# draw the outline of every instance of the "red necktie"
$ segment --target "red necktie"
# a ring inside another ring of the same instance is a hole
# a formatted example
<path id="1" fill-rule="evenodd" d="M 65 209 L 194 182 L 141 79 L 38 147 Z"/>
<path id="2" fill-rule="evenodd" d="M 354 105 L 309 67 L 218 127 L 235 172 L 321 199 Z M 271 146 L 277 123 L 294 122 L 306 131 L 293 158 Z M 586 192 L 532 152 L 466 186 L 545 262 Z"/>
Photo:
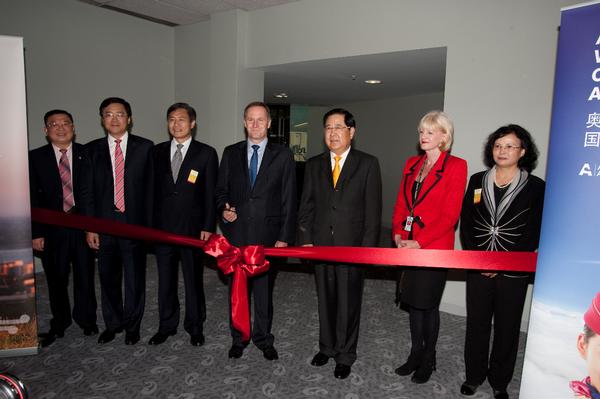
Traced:
<path id="1" fill-rule="evenodd" d="M 122 150 L 120 146 L 121 139 L 115 139 L 114 167 L 115 169 L 114 193 L 115 205 L 117 209 L 121 212 L 125 212 L 124 189 L 124 159 Z"/>
<path id="2" fill-rule="evenodd" d="M 63 205 L 63 210 L 68 213 L 74 205 L 73 191 L 71 175 L 71 171 L 68 158 L 66 149 L 60 149 L 61 155 L 59 162 L 59 172 L 61 180 L 62 185 Z"/>

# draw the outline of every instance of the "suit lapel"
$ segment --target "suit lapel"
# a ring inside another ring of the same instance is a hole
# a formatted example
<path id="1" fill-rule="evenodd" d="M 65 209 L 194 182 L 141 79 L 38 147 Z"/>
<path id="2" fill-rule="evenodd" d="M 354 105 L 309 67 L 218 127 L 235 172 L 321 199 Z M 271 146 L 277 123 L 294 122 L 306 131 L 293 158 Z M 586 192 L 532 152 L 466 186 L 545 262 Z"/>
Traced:
<path id="1" fill-rule="evenodd" d="M 417 177 L 418 172 L 425 158 L 425 155 L 420 156 L 410 167 L 404 178 L 404 184 L 403 191 L 406 207 L 410 209 L 414 207 L 413 202 L 412 187 Z"/>
<path id="2" fill-rule="evenodd" d="M 419 191 L 418 196 L 413 206 L 417 206 L 427 196 L 434 186 L 436 186 L 442 178 L 448 156 L 448 152 L 442 152 L 435 165 L 430 171 L 426 177 Z M 426 159 L 424 155 L 421 160 L 421 164 Z"/>
<path id="3" fill-rule="evenodd" d="M 179 172 L 176 183 L 178 184 L 183 181 L 187 181 L 188 175 L 187 177 L 188 172 L 191 168 L 191 164 L 198 150 L 196 146 L 196 142 L 192 139 L 184 157 Z M 170 156 L 170 150 L 169 153 Z"/>
<path id="4" fill-rule="evenodd" d="M 257 175 L 255 183 L 251 190 L 253 191 L 261 186 L 266 180 L 266 176 L 267 176 L 270 164 L 272 163 L 275 157 L 275 151 L 272 144 L 269 142 L 267 142 Z M 246 169 L 248 172 L 248 182 L 249 180 L 249 171 L 247 167 Z"/>
<path id="5" fill-rule="evenodd" d="M 321 166 L 322 178 L 326 182 L 326 187 L 333 191 L 333 177 L 331 163 L 331 156 L 329 151 L 322 154 Z"/>

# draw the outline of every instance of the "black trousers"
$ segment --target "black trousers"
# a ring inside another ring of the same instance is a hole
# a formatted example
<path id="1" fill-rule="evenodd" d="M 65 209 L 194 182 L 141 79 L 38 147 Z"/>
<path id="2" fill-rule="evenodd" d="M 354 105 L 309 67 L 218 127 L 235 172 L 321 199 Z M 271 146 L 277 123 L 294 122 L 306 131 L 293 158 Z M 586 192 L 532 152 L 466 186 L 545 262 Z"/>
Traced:
<path id="1" fill-rule="evenodd" d="M 517 355 L 520 329 L 521 318 L 528 285 L 528 278 L 514 278 L 499 274 L 493 278 L 482 276 L 480 272 L 470 271 L 467 275 L 467 325 L 465 345 L 465 355 L 466 377 L 468 384 L 478 385 L 484 382 L 487 377 L 491 386 L 497 390 L 505 390 L 512 378 Z M 494 333 L 491 354 L 489 349 L 492 325 L 492 318 L 494 322 Z"/>
<path id="2" fill-rule="evenodd" d="M 352 366 L 357 357 L 356 349 L 358 341 L 364 277 L 364 271 L 362 267 L 342 264 L 316 264 L 315 269 L 315 275 L 318 300 L 319 324 L 319 351 L 324 354 L 335 359 L 336 363 Z"/>
<path id="3" fill-rule="evenodd" d="M 273 316 L 273 305 L 272 296 L 274 283 L 276 275 L 275 265 L 272 259 L 270 259 L 271 265 L 269 271 L 258 276 L 254 277 L 248 279 L 248 287 L 249 303 L 253 305 L 254 311 L 251 332 L 251 340 L 259 349 L 263 350 L 268 347 L 273 346 L 274 341 L 274 337 L 271 331 Z M 241 333 L 233 327 L 231 320 L 231 291 L 233 279 L 233 274 L 229 278 L 229 308 L 230 328 L 232 339 L 232 345 L 245 346 L 248 342 L 243 342 Z"/>
<path id="4" fill-rule="evenodd" d="M 200 250 L 176 246 L 158 245 L 155 248 L 158 271 L 158 300 L 160 321 L 159 326 L 159 332 L 166 334 L 175 333 L 180 322 L 180 305 L 178 296 L 179 266 L 179 261 L 181 261 L 185 291 L 185 306 L 184 329 L 191 335 L 198 335 L 203 333 L 203 323 L 206 318 L 206 309 L 203 282 L 203 275 L 204 269 L 203 256 Z"/>
<path id="5" fill-rule="evenodd" d="M 63 331 L 69 327 L 73 319 L 81 328 L 92 327 L 96 325 L 96 312 L 97 306 L 94 283 L 94 262 L 93 255 L 85 240 L 85 235 L 83 231 L 59 227 L 51 227 L 44 238 L 44 250 L 42 256 L 42 264 L 47 281 L 49 293 L 49 299 L 52 316 L 50 323 L 51 329 L 55 331 Z M 73 307 L 72 312 L 68 292 L 69 275 L 72 265 L 73 271 Z"/>
<path id="6" fill-rule="evenodd" d="M 142 242 L 105 235 L 100 235 L 100 247 L 98 253 L 98 266 L 101 289 L 101 297 L 102 311 L 106 329 L 113 331 L 122 329 L 130 333 L 139 333 L 142 318 L 144 313 L 145 299 L 146 253 Z M 122 287 L 124 284 L 124 296 Z"/>

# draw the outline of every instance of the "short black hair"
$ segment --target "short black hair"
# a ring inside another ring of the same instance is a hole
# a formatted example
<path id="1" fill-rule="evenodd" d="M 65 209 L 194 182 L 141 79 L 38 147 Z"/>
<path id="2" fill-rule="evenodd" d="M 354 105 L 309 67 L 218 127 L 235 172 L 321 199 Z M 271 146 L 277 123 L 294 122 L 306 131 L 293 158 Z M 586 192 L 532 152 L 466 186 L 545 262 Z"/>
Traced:
<path id="1" fill-rule="evenodd" d="M 63 114 L 68 116 L 72 124 L 74 121 L 72 115 L 68 112 L 64 110 L 60 109 L 54 109 L 45 113 L 44 118 L 44 125 L 46 125 L 49 118 L 54 115 L 59 114 Z"/>
<path id="2" fill-rule="evenodd" d="M 255 101 L 250 103 L 245 107 L 243 115 L 245 120 L 245 118 L 248 110 L 249 109 L 253 107 L 260 107 L 264 108 L 268 116 L 269 120 L 271 119 L 270 109 L 266 103 L 259 101 Z"/>
<path id="3" fill-rule="evenodd" d="M 356 123 L 353 114 L 348 111 L 348 110 L 341 108 L 334 108 L 326 113 L 323 117 L 323 127 L 325 127 L 327 119 L 332 115 L 338 115 L 336 114 L 343 115 L 344 117 L 344 122 L 347 127 L 354 128 L 356 127 Z"/>
<path id="4" fill-rule="evenodd" d="M 484 164 L 490 168 L 494 166 L 495 164 L 493 157 L 493 150 L 495 142 L 502 137 L 513 133 L 521 141 L 521 148 L 525 150 L 524 156 L 519 159 L 518 164 L 519 168 L 523 169 L 530 173 L 536 168 L 539 154 L 537 147 L 531 135 L 527 130 L 520 126 L 515 124 L 510 124 L 499 128 L 488 136 L 484 150 Z"/>
<path id="5" fill-rule="evenodd" d="M 167 119 L 171 113 L 179 109 L 183 109 L 187 111 L 190 121 L 190 122 L 196 120 L 196 112 L 194 108 L 187 103 L 179 102 L 170 106 L 167 111 Z"/>
<path id="6" fill-rule="evenodd" d="M 115 103 L 123 105 L 127 114 L 128 118 L 132 116 L 131 105 L 125 100 L 121 98 L 117 97 L 110 97 L 105 99 L 104 99 L 100 105 L 99 109 L 99 113 L 102 118 L 104 109 L 110 105 Z"/>

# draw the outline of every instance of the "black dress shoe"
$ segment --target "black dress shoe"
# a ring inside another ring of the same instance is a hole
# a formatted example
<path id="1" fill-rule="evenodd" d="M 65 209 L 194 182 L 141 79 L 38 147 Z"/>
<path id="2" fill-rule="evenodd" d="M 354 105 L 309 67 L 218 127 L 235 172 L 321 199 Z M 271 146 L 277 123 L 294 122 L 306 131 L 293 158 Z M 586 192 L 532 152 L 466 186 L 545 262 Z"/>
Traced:
<path id="1" fill-rule="evenodd" d="M 279 359 L 278 358 L 278 354 L 276 350 L 273 346 L 269 346 L 262 350 L 264 358 L 270 361 Z"/>
<path id="2" fill-rule="evenodd" d="M 311 365 L 318 367 L 322 366 L 328 363 L 329 357 L 326 355 L 320 352 L 318 352 L 313 358 L 311 362 Z"/>
<path id="3" fill-rule="evenodd" d="M 466 382 L 464 382 L 461 386 L 460 390 L 461 394 L 467 396 L 471 396 L 475 394 L 479 386 L 479 385 L 474 384 L 470 384 Z"/>
<path id="4" fill-rule="evenodd" d="M 509 399 L 509 397 L 508 393 L 504 390 L 498 390 L 494 389 L 493 391 L 494 397 L 496 399 Z"/>
<path id="5" fill-rule="evenodd" d="M 417 368 L 411 379 L 411 381 L 417 384 L 423 384 L 427 382 L 430 378 L 434 369 L 436 369 L 435 358 L 433 359 L 426 361 Z"/>
<path id="6" fill-rule="evenodd" d="M 165 342 L 169 336 L 175 335 L 175 333 L 162 333 L 159 331 L 151 337 L 151 338 L 148 342 L 149 345 L 159 345 Z"/>
<path id="7" fill-rule="evenodd" d="M 228 353 L 228 357 L 230 358 L 237 359 L 241 357 L 243 355 L 244 347 L 239 345 L 232 345 Z"/>
<path id="8" fill-rule="evenodd" d="M 417 369 L 422 361 L 422 353 L 415 353 L 411 352 L 406 362 L 394 370 L 397 375 L 404 376 L 410 375 L 412 373 Z"/>
<path id="9" fill-rule="evenodd" d="M 64 336 L 64 330 L 55 330 L 51 329 L 46 333 L 40 333 L 39 332 L 38 337 L 43 338 L 47 338 L 51 337 L 56 338 L 63 338 Z"/>
<path id="10" fill-rule="evenodd" d="M 205 342 L 205 338 L 203 334 L 194 334 L 190 336 L 190 344 L 193 346 L 202 346 Z"/>
<path id="11" fill-rule="evenodd" d="M 337 363 L 334 372 L 334 377 L 338 379 L 344 379 L 348 377 L 351 371 L 351 366 Z"/>
<path id="12" fill-rule="evenodd" d="M 107 329 L 102 332 L 99 336 L 98 341 L 99 344 L 103 344 L 108 343 L 114 340 L 116 333 L 115 331 L 109 330 Z"/>
<path id="13" fill-rule="evenodd" d="M 83 334 L 86 336 L 92 336 L 98 334 L 99 331 L 97 326 L 95 324 L 94 326 L 88 327 L 84 327 L 83 330 Z"/>
<path id="14" fill-rule="evenodd" d="M 126 332 L 125 340 L 125 344 L 128 345 L 133 345 L 137 343 L 140 339 L 140 335 L 139 332 Z"/>
<path id="15" fill-rule="evenodd" d="M 58 336 L 53 335 L 43 334 L 45 335 L 39 342 L 41 347 L 47 347 L 54 343 L 57 337 Z"/>

